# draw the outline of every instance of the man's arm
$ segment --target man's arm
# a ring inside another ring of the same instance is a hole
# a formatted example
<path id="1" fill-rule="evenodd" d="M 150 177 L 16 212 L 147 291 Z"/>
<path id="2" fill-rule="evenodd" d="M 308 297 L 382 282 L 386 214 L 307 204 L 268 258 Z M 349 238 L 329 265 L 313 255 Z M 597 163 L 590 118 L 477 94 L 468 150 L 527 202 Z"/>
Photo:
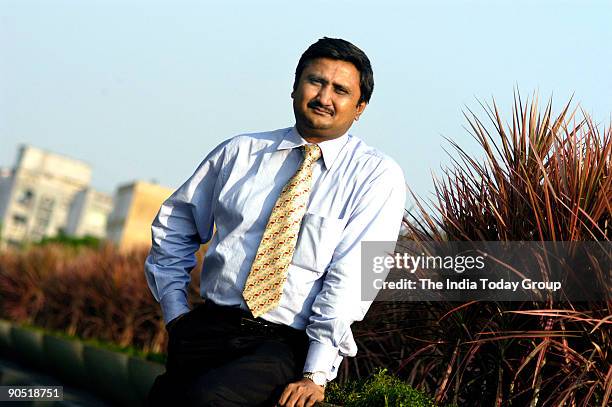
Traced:
<path id="1" fill-rule="evenodd" d="M 187 299 L 187 289 L 190 279 L 190 272 L 197 263 L 195 253 L 203 243 L 207 242 L 212 236 L 214 219 L 213 214 L 215 197 L 222 183 L 221 169 L 227 142 L 223 142 L 208 155 L 189 179 L 164 202 L 152 224 L 152 247 L 145 263 L 145 275 L 152 294 L 161 305 L 166 324 L 189 311 Z"/>
<path id="2" fill-rule="evenodd" d="M 380 241 L 390 242 L 388 252 L 394 251 L 404 212 L 406 189 L 402 171 L 394 162 L 387 162 L 385 167 L 377 176 L 373 178 L 365 189 L 352 212 L 327 271 L 323 285 L 312 306 L 312 315 L 306 331 L 310 339 L 310 345 L 303 372 L 324 372 L 328 374 L 332 371 L 334 363 L 338 358 L 340 344 L 351 337 L 350 325 L 355 321 L 362 321 L 372 301 L 361 301 L 361 286 L 362 274 L 372 270 L 361 270 L 361 242 Z"/>
<path id="3" fill-rule="evenodd" d="M 361 270 L 361 241 L 391 241 L 389 250 L 393 252 L 399 232 L 404 211 L 406 191 L 403 173 L 397 164 L 387 162 L 364 188 L 360 198 L 354 207 L 327 271 L 323 285 L 312 306 L 312 315 L 306 331 L 310 339 L 310 345 L 303 372 L 323 372 L 330 378 L 334 376 L 331 372 L 339 356 L 340 343 L 351 337 L 350 325 L 355 321 L 362 321 L 372 301 L 361 301 L 361 273 L 369 270 Z M 301 403 L 311 405 L 323 399 L 323 389 L 308 379 L 302 379 L 288 385 L 278 401 L 281 406 L 293 406 Z"/>

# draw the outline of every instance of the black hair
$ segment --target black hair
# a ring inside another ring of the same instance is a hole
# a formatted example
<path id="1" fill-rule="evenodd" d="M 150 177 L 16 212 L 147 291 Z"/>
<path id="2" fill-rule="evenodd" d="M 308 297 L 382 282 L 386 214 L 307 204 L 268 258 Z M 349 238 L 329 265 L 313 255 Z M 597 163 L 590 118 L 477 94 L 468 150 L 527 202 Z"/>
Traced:
<path id="1" fill-rule="evenodd" d="M 352 63 L 360 73 L 360 97 L 358 104 L 362 102 L 369 103 L 374 87 L 374 82 L 373 73 L 370 62 L 366 54 L 360 49 L 346 40 L 333 38 L 323 37 L 309 47 L 301 56 L 296 69 L 293 90 L 296 90 L 301 74 L 310 61 L 320 58 L 327 58 L 336 60 L 340 60 Z"/>

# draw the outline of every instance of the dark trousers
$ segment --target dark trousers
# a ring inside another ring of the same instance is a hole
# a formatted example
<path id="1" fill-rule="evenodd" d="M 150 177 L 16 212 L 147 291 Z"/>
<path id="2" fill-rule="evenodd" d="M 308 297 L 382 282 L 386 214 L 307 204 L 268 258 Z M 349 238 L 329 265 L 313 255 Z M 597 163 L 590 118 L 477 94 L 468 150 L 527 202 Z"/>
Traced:
<path id="1" fill-rule="evenodd" d="M 250 314 L 235 308 L 221 307 L 209 301 L 196 307 L 177 322 L 170 331 L 166 372 L 157 377 L 149 395 L 148 405 L 153 406 L 188 405 L 193 406 L 274 406 L 286 385 L 301 378 L 308 346 L 308 339 L 305 332 L 285 326 L 268 323 L 260 319 L 249 318 Z"/>

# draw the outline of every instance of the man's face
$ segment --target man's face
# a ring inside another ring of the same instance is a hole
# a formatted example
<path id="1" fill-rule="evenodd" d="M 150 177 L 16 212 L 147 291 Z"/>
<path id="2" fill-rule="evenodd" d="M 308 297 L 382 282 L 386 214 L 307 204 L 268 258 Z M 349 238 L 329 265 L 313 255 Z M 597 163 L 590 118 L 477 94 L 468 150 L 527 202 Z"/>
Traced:
<path id="1" fill-rule="evenodd" d="M 325 58 L 321 58 L 310 61 L 303 70 L 297 84 L 296 88 L 292 93 L 294 114 L 296 119 L 296 126 L 302 137 L 311 142 L 318 142 L 339 137 L 346 133 L 355 119 L 359 117 L 366 107 L 365 101 L 358 104 L 360 97 L 360 73 L 352 63 L 344 61 Z"/>

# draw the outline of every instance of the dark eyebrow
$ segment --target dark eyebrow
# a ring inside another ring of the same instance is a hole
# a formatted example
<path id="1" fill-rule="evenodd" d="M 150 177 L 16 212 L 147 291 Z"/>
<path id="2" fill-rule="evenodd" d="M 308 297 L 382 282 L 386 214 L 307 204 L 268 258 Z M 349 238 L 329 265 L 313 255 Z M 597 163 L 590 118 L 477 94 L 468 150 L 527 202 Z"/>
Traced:
<path id="1" fill-rule="evenodd" d="M 317 80 L 321 82 L 326 85 L 330 82 L 321 76 L 314 74 L 310 74 L 306 77 L 310 80 Z"/>
<path id="2" fill-rule="evenodd" d="M 334 86 L 335 89 L 338 90 L 346 92 L 348 94 L 350 94 L 351 93 L 349 89 L 342 85 L 335 83 Z"/>
<path id="3" fill-rule="evenodd" d="M 319 81 L 323 84 L 325 85 L 329 84 L 329 81 L 323 77 L 319 75 L 313 74 L 309 74 L 307 77 L 308 80 L 315 80 Z M 351 93 L 350 89 L 348 88 L 344 85 L 337 83 L 333 83 L 333 85 L 336 90 L 340 90 L 345 92 L 349 94 Z"/>

